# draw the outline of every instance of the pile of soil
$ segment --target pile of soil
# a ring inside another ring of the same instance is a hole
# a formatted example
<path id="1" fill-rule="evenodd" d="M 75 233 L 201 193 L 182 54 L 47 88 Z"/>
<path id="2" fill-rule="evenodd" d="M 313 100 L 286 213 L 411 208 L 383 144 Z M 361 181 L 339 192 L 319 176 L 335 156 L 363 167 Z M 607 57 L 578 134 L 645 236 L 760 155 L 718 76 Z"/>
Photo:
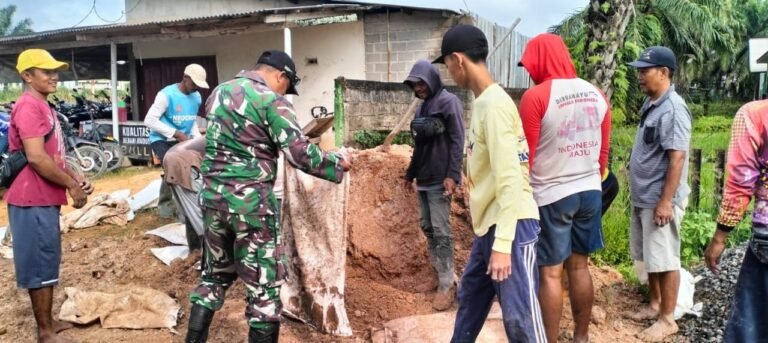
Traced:
<path id="1" fill-rule="evenodd" d="M 410 148 L 394 146 L 389 153 L 373 150 L 356 152 L 351 185 L 348 218 L 348 249 L 345 301 L 354 336 L 347 338 L 332 337 L 318 332 L 308 325 L 285 320 L 280 336 L 280 342 L 357 342 L 370 340 L 371 328 L 379 328 L 389 320 L 410 315 L 433 313 L 432 298 L 437 282 L 436 274 L 429 263 L 425 238 L 419 226 L 416 194 L 402 189 L 398 181 L 405 172 L 411 153 Z M 75 286 L 83 289 L 109 292 L 117 285 L 139 285 L 163 291 L 180 302 L 181 314 L 175 333 L 165 329 L 151 330 L 102 329 L 96 324 L 68 330 L 63 335 L 81 342 L 182 342 L 187 329 L 189 309 L 188 294 L 198 281 L 199 273 L 192 266 L 199 258 L 199 251 L 183 261 L 176 261 L 169 268 L 151 254 L 150 248 L 168 246 L 166 241 L 143 233 L 170 222 L 158 218 L 153 210 L 141 214 L 125 227 L 104 226 L 72 231 L 62 237 L 63 258 L 61 270 L 61 286 Z M 608 267 L 594 268 L 596 304 L 605 314 L 604 319 L 593 324 L 592 331 L 593 342 L 635 342 L 634 336 L 645 324 L 622 319 L 622 313 L 638 308 L 642 300 L 636 288 L 626 284 L 618 273 Z M 35 340 L 35 325 L 26 291 L 16 289 L 12 261 L 0 259 L 0 280 L 6 286 L 0 289 L 0 342 L 25 342 Z M 227 301 L 222 310 L 217 313 L 211 326 L 210 342 L 245 341 L 248 329 L 244 319 L 245 291 L 242 281 L 237 281 L 227 293 Z M 466 189 L 462 189 L 454 198 L 452 206 L 452 225 L 455 244 L 456 271 L 459 275 L 466 264 L 473 237 L 468 209 Z M 123 188 L 139 189 L 158 176 L 157 170 L 146 170 L 132 175 L 119 175 L 96 181 L 96 189 L 105 191 Z M 571 327 L 569 304 L 565 302 L 561 340 L 566 340 Z M 63 288 L 55 292 L 54 311 L 56 315 L 64 299 Z M 1 204 L 0 213 L 7 212 Z"/>
<path id="2" fill-rule="evenodd" d="M 428 259 L 427 242 L 419 223 L 419 207 L 416 193 L 400 186 L 411 156 L 411 148 L 406 146 L 392 146 L 388 153 L 373 149 L 355 153 L 348 212 L 348 244 L 346 306 L 354 330 L 366 330 L 392 319 L 410 315 L 432 313 L 432 297 L 437 285 L 437 276 Z M 457 275 L 466 264 L 473 237 L 466 198 L 466 190 L 462 188 L 453 199 L 451 220 L 454 240 Z"/>

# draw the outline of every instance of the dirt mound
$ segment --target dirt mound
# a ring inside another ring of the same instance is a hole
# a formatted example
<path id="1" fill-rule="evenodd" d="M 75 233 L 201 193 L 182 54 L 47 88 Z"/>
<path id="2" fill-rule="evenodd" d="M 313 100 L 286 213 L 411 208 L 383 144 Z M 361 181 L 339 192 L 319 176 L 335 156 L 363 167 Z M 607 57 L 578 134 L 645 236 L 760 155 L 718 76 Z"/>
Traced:
<path id="1" fill-rule="evenodd" d="M 417 194 L 400 187 L 400 179 L 405 173 L 410 160 L 411 147 L 393 146 L 387 153 L 374 149 L 355 153 L 348 213 L 348 248 L 346 294 L 347 310 L 354 330 L 364 330 L 396 318 L 416 314 L 432 313 L 432 291 L 437 287 L 437 274 L 429 263 L 426 239 L 420 228 Z M 451 220 L 455 245 L 456 271 L 459 276 L 466 262 L 473 237 L 464 188 L 453 199 Z"/>
<path id="2" fill-rule="evenodd" d="M 388 154 L 377 150 L 367 150 L 356 153 L 350 193 L 348 228 L 349 238 L 348 250 L 350 257 L 348 261 L 349 267 L 359 269 L 350 273 L 397 289 L 410 292 L 429 292 L 436 286 L 436 275 L 429 263 L 426 239 L 420 228 L 419 217 L 419 206 L 416 193 L 403 189 L 400 185 L 401 177 L 405 174 L 410 158 L 410 152 L 407 148 L 395 146 Z M 455 238 L 461 242 L 457 247 L 457 255 L 463 256 L 462 261 L 466 260 L 466 250 L 471 242 L 471 234 L 464 218 L 466 214 L 458 203 L 453 207 L 457 210 L 452 221 Z"/>

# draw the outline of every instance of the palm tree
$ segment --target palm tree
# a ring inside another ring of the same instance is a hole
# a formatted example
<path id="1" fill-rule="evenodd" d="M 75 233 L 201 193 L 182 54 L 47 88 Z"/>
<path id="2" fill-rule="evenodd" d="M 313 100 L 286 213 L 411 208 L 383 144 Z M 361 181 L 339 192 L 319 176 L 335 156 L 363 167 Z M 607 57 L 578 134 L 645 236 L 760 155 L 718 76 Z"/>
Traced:
<path id="1" fill-rule="evenodd" d="M 581 76 L 600 86 L 612 102 L 616 117 L 632 121 L 628 114 L 634 112 L 642 98 L 635 82 L 635 72 L 625 65 L 636 58 L 643 48 L 654 45 L 666 45 L 676 52 L 679 66 L 675 80 L 679 91 L 684 93 L 691 84 L 700 83 L 705 80 L 720 80 L 736 67 L 733 57 L 739 44 L 739 37 L 743 37 L 746 31 L 742 14 L 744 5 L 735 5 L 733 0 L 591 0 L 587 8 L 573 15 L 551 30 L 563 35 L 577 63 Z M 748 0 L 749 3 L 765 6 L 765 0 Z M 753 19 L 766 21 L 765 17 L 757 17 Z"/>
<path id="2" fill-rule="evenodd" d="M 13 25 L 13 17 L 16 11 L 16 5 L 10 5 L 0 9 L 0 36 L 6 36 L 24 34 L 33 32 L 32 27 L 32 20 L 28 18 L 24 19 Z"/>
<path id="3" fill-rule="evenodd" d="M 599 86 L 610 100 L 613 93 L 613 79 L 619 62 L 618 58 L 619 49 L 623 47 L 626 34 L 626 29 L 634 13 L 634 0 L 591 0 L 587 9 L 586 20 L 589 24 L 586 28 L 586 41 L 588 42 L 584 56 L 584 72 L 588 80 Z"/>

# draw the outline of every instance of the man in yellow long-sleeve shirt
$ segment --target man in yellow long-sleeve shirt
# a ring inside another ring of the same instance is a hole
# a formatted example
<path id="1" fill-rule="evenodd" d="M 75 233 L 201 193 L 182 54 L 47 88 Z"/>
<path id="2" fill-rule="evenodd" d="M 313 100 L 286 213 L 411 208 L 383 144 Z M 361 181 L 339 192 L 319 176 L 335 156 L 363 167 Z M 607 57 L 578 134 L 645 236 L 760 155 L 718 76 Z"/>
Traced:
<path id="1" fill-rule="evenodd" d="M 454 81 L 461 87 L 470 89 L 475 96 L 469 134 L 468 161 L 468 173 L 470 192 L 470 208 L 476 235 L 467 265 L 462 276 L 458 297 L 459 308 L 456 319 L 452 342 L 474 342 L 485 321 L 495 296 L 499 299 L 508 341 L 546 342 L 538 298 L 538 267 L 536 263 L 536 244 L 540 230 L 538 210 L 528 179 L 528 148 L 517 107 L 504 89 L 493 81 L 487 68 L 488 45 L 484 33 L 474 26 L 458 25 L 447 32 L 443 38 L 440 57 L 432 63 L 445 63 Z"/>

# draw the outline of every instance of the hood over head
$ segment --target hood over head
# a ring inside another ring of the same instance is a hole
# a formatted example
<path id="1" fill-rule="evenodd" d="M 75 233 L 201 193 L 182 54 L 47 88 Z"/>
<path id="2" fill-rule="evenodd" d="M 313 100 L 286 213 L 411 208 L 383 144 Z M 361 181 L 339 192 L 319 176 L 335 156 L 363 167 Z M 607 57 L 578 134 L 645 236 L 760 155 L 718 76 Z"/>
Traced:
<path id="1" fill-rule="evenodd" d="M 430 90 L 430 95 L 428 99 L 433 97 L 443 89 L 443 85 L 437 67 L 427 60 L 418 60 L 412 68 L 409 75 L 403 83 L 422 81 L 426 83 Z"/>
<path id="2" fill-rule="evenodd" d="M 532 38 L 528 43 L 523 54 L 520 64 L 526 69 L 535 83 L 540 84 L 552 79 L 568 79 L 577 77 L 574 65 L 569 52 L 564 42 L 561 37 L 555 34 L 545 33 Z"/>

